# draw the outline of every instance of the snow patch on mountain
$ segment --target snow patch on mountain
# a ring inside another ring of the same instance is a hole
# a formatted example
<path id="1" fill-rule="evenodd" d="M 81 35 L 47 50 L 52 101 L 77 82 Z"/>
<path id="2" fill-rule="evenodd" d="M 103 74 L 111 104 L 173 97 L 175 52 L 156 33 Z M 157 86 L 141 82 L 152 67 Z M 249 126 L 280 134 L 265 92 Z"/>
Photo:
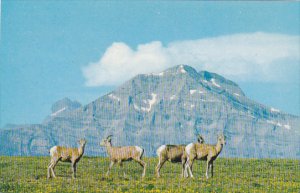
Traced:
<path id="1" fill-rule="evenodd" d="M 160 76 L 164 76 L 164 72 L 159 72 L 161 73 L 153 73 L 147 75 Z"/>
<path id="2" fill-rule="evenodd" d="M 140 109 L 134 102 L 134 108 L 135 110 L 140 111 Z"/>
<path id="3" fill-rule="evenodd" d="M 200 94 L 204 94 L 205 92 L 201 90 L 190 90 L 190 94 L 192 95 L 196 93 L 196 92 Z"/>
<path id="4" fill-rule="evenodd" d="M 170 98 L 170 100 L 174 100 L 176 97 L 176 95 L 172 95 Z"/>
<path id="5" fill-rule="evenodd" d="M 153 93 L 151 93 L 152 98 L 147 100 L 148 101 L 143 101 L 146 102 L 150 105 L 149 106 L 148 108 L 144 107 L 139 108 L 143 111 L 148 112 L 152 111 L 151 110 L 153 105 L 156 103 L 157 99 L 157 94 Z"/>
<path id="6" fill-rule="evenodd" d="M 122 100 L 120 98 L 112 94 L 107 95 L 112 99 L 119 101 Z"/>
<path id="7" fill-rule="evenodd" d="M 279 112 L 281 111 L 272 107 L 270 110 L 272 111 L 270 112 Z"/>
<path id="8" fill-rule="evenodd" d="M 51 116 L 56 116 L 66 110 L 66 107 L 62 107 L 64 108 L 60 109 L 57 111 L 51 114 Z"/>
<path id="9" fill-rule="evenodd" d="M 292 127 L 288 124 L 285 124 L 284 127 L 285 129 L 290 130 L 291 128 Z"/>
<path id="10" fill-rule="evenodd" d="M 180 71 L 179 69 L 180 73 L 186 73 L 186 70 L 185 70 L 183 65 L 180 65 Z"/>
<path id="11" fill-rule="evenodd" d="M 267 123 L 272 124 L 276 126 L 286 128 L 284 129 L 290 130 L 291 128 L 292 127 L 288 124 L 282 124 L 282 123 L 269 120 L 267 120 Z"/>
<path id="12" fill-rule="evenodd" d="M 215 79 L 211 79 L 212 84 L 217 87 L 220 88 L 221 86 L 220 85 L 216 83 Z"/>
<path id="13" fill-rule="evenodd" d="M 192 95 L 198 90 L 190 90 L 190 94 Z"/>

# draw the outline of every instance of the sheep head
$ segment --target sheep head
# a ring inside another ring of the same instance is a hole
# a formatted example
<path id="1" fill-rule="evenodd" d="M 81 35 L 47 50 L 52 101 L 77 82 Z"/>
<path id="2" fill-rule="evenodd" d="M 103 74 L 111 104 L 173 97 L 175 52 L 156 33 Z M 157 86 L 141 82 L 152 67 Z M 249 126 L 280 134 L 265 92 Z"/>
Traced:
<path id="1" fill-rule="evenodd" d="M 225 137 L 222 133 L 221 135 L 218 135 L 218 143 L 222 144 L 223 145 L 227 144 L 226 143 Z"/>
<path id="2" fill-rule="evenodd" d="M 111 139 L 112 135 L 109 135 L 109 136 L 101 141 L 100 146 L 104 146 L 111 145 Z"/>
<path id="3" fill-rule="evenodd" d="M 81 139 L 77 142 L 79 143 L 81 147 L 84 147 L 87 142 L 85 139 Z"/>

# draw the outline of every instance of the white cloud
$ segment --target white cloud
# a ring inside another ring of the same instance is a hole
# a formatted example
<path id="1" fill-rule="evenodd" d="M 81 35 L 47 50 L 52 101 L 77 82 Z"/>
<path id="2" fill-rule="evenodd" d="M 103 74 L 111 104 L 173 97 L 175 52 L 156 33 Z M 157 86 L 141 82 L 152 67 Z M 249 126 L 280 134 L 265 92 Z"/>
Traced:
<path id="1" fill-rule="evenodd" d="M 169 67 L 181 64 L 187 64 L 192 66 L 199 70 L 208 70 L 222 75 L 232 80 L 249 81 L 270 81 L 274 82 L 285 81 L 290 81 L 291 75 L 299 76 L 300 60 L 300 37 L 280 34 L 260 33 L 253 33 L 249 34 L 237 34 L 212 38 L 193 40 L 172 42 L 164 47 L 161 42 L 157 41 L 138 45 L 136 50 L 132 49 L 126 44 L 121 42 L 113 43 L 105 52 L 98 62 L 92 63 L 83 68 L 83 74 L 86 79 L 86 86 L 117 85 L 129 79 L 138 74 L 144 73 L 159 72 Z"/>

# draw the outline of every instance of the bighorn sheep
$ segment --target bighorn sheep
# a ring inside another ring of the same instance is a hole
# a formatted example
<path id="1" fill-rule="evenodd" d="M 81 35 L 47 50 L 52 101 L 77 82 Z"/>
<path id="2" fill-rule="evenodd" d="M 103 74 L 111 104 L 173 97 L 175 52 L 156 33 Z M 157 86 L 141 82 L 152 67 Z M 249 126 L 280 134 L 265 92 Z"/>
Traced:
<path id="1" fill-rule="evenodd" d="M 222 150 L 223 147 L 226 143 L 224 135 L 221 135 L 217 137 L 217 141 L 218 140 L 216 145 L 212 145 L 195 143 L 191 143 L 186 146 L 185 149 L 187 156 L 187 161 L 186 165 L 185 170 L 188 170 L 189 174 L 193 179 L 192 167 L 194 160 L 205 160 L 207 161 L 206 172 L 206 177 L 208 180 L 208 172 L 210 167 L 211 169 L 211 174 L 213 178 L 213 162 L 218 156 Z"/>
<path id="2" fill-rule="evenodd" d="M 160 175 L 160 170 L 165 162 L 168 161 L 175 163 L 181 162 L 182 166 L 182 178 L 184 175 L 184 168 L 187 159 L 185 151 L 185 145 L 162 145 L 157 149 L 157 153 L 159 161 L 156 167 L 156 174 L 159 179 Z M 198 143 L 204 143 L 204 140 L 202 136 L 200 135 L 198 135 Z"/>
<path id="3" fill-rule="evenodd" d="M 50 169 L 52 174 L 52 175 L 55 179 L 56 176 L 54 172 L 54 170 L 56 165 L 59 161 L 66 162 L 71 162 L 72 166 L 72 172 L 73 170 L 72 178 L 75 179 L 76 177 L 76 165 L 84 154 L 84 150 L 86 142 L 86 140 L 85 139 L 81 139 L 77 142 L 81 145 L 77 148 L 70 148 L 59 146 L 55 146 L 50 149 L 51 162 L 50 163 L 48 167 L 47 176 L 47 178 L 51 178 Z"/>
<path id="4" fill-rule="evenodd" d="M 143 172 L 142 177 L 146 176 L 145 175 L 146 169 L 146 164 L 142 159 L 142 158 L 144 151 L 145 150 L 138 146 L 131 146 L 117 147 L 113 147 L 111 141 L 112 134 L 105 139 L 104 138 L 100 144 L 100 145 L 106 147 L 106 149 L 110 159 L 110 165 L 108 170 L 106 174 L 107 177 L 109 173 L 114 164 L 117 163 L 122 167 L 122 162 L 126 161 L 130 161 L 133 160 L 139 163 L 143 168 Z M 125 177 L 125 173 L 124 171 L 124 175 Z"/>

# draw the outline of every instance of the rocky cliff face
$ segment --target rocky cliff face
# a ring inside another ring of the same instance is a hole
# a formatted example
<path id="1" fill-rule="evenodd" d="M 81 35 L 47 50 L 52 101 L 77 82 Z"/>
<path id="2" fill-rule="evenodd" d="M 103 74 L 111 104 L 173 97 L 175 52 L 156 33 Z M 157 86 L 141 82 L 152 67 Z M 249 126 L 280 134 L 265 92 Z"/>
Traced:
<path id="1" fill-rule="evenodd" d="M 105 149 L 99 146 L 100 139 L 110 134 L 114 135 L 113 140 L 113 145 L 138 145 L 144 147 L 147 156 L 153 156 L 157 147 L 163 144 L 184 144 L 195 141 L 198 133 L 203 135 L 207 143 L 215 143 L 217 134 L 224 133 L 227 143 L 221 156 L 232 157 L 287 157 L 300 158 L 300 118 L 260 104 L 247 98 L 237 84 L 216 74 L 204 71 L 198 72 L 190 66 L 180 65 L 157 74 L 139 75 L 128 81 L 112 92 L 84 106 L 78 104 L 63 110 L 64 105 L 56 105 L 51 116 L 41 125 L 25 125 L 2 129 L 0 133 L 0 154 L 11 155 L 47 155 L 50 147 L 58 144 L 72 146 L 76 146 L 76 140 L 84 136 L 88 141 L 86 151 L 87 155 L 104 155 Z M 63 104 L 69 103 L 64 100 Z"/>

